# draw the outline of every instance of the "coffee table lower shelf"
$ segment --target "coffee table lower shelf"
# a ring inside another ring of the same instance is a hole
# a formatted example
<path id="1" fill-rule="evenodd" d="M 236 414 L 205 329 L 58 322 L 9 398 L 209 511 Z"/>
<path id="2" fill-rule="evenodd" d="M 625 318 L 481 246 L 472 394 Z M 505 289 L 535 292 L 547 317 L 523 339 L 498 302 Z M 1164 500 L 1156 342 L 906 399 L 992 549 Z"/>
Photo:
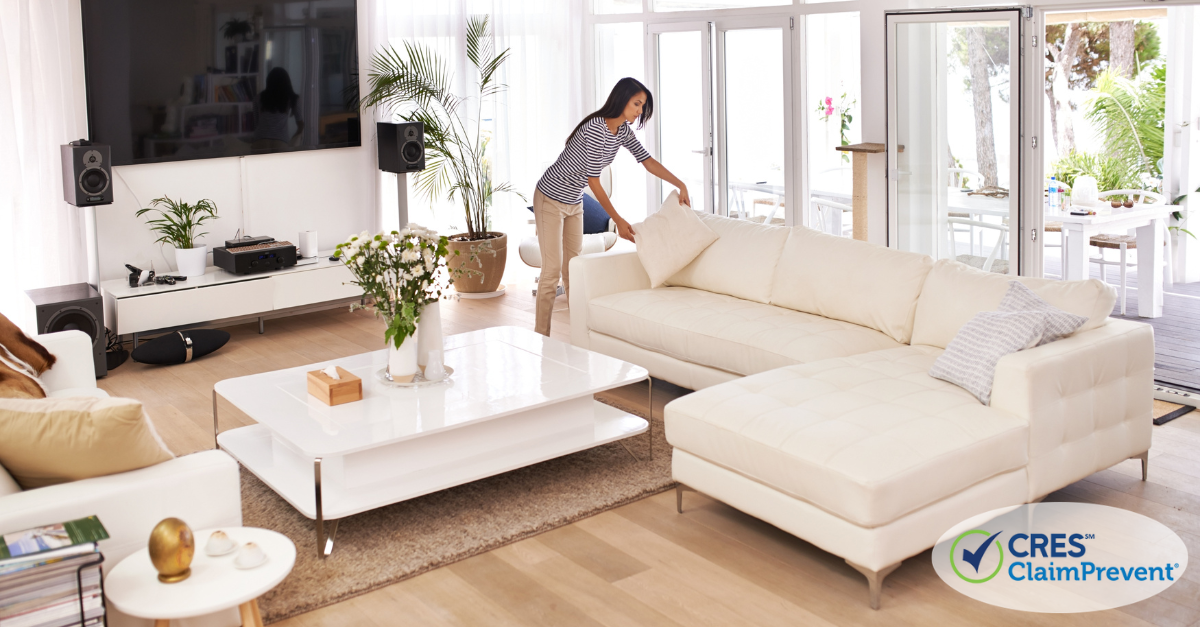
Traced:
<path id="1" fill-rule="evenodd" d="M 338 519 L 421 496 L 647 432 L 650 424 L 644 419 L 593 400 L 594 420 L 591 425 L 575 426 L 556 432 L 535 433 L 518 440 L 490 437 L 488 431 L 468 425 L 344 455 L 321 457 L 306 456 L 262 424 L 224 431 L 218 435 L 218 445 L 305 516 L 317 522 L 318 553 L 323 557 L 331 553 Z M 324 523 L 331 523 L 330 533 L 326 537 Z"/>

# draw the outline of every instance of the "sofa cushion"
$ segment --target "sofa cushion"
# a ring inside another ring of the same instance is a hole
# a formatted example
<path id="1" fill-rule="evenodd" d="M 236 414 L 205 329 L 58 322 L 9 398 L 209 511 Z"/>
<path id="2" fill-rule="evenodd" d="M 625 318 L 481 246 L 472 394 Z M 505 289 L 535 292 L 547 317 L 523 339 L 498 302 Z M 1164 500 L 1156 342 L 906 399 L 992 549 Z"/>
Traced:
<path id="1" fill-rule="evenodd" d="M 680 204 L 677 192 L 671 192 L 658 211 L 647 217 L 644 221 L 633 226 L 638 256 L 649 277 L 652 288 L 660 286 L 669 278 L 691 262 L 708 247 L 718 239 L 718 234 L 702 222 L 695 212 Z"/>
<path id="2" fill-rule="evenodd" d="M 881 331 L 903 345 L 910 341 L 917 298 L 933 262 L 929 257 L 823 233 L 803 227 L 792 228 L 773 276 L 772 304 L 857 324 Z"/>
<path id="3" fill-rule="evenodd" d="M 985 272 L 954 261 L 942 260 L 934 264 L 918 299 L 911 343 L 945 348 L 958 332 L 960 328 L 980 312 L 996 310 L 1009 288 L 1009 282 L 1017 280 L 1049 304 L 1066 312 L 1087 317 L 1087 321 L 1077 332 L 1085 331 L 1104 325 L 1117 299 L 1115 290 L 1098 280 L 1066 281 L 1027 277 L 1016 277 Z"/>
<path id="4" fill-rule="evenodd" d="M 56 357 L 40 344 L 30 338 L 5 316 L 0 313 L 0 398 L 46 398 L 45 389 L 38 377 L 56 363 Z"/>
<path id="5" fill-rule="evenodd" d="M 770 302 L 773 274 L 788 235 L 788 229 L 780 226 L 770 226 L 747 221 L 700 213 L 701 220 L 721 237 L 667 281 L 667 285 L 693 288 L 766 304 Z"/>
<path id="6" fill-rule="evenodd" d="M 160 463 L 174 457 L 160 439 L 139 401 L 120 398 L 77 397 L 41 399 L 0 399 L 0 462 L 23 489 L 29 489 L 132 470 Z"/>
<path id="7" fill-rule="evenodd" d="M 783 366 L 861 353 L 899 346 L 897 342 L 877 331 L 848 323 L 696 289 L 673 287 L 614 293 L 590 301 L 587 318 L 590 330 L 615 337 L 648 350 L 672 356 L 678 359 L 742 375 L 748 375 Z"/>
<path id="8" fill-rule="evenodd" d="M 1024 421 L 1008 413 L 984 406 L 963 389 L 925 374 L 941 351 L 932 347 L 907 347 L 787 367 L 714 386 L 670 402 L 665 409 L 666 436 L 671 445 L 810 503 L 858 525 L 870 528 L 880 526 L 996 475 L 1024 467 L 1028 458 L 1028 427 Z"/>

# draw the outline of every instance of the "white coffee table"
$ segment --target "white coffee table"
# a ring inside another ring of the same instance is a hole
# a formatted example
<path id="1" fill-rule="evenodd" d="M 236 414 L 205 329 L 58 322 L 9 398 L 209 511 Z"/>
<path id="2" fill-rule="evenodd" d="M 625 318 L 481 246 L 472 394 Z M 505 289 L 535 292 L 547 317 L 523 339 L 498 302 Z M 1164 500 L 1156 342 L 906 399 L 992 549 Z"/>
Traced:
<path id="1" fill-rule="evenodd" d="M 388 387 L 375 378 L 387 362 L 385 350 L 305 366 L 220 381 L 214 388 L 214 433 L 218 444 L 305 516 L 316 521 L 318 555 L 331 553 L 338 519 L 647 432 L 648 421 L 594 400 L 592 394 L 649 379 L 647 369 L 515 327 L 497 327 L 444 338 L 444 360 L 454 371 L 451 381 L 416 389 Z M 331 407 L 307 394 L 305 373 L 335 364 L 363 379 L 363 400 Z M 259 424 L 218 432 L 216 401 L 219 394 Z"/>
<path id="2" fill-rule="evenodd" d="M 242 570 L 234 566 L 235 552 L 225 556 L 211 557 L 205 554 L 204 548 L 213 529 L 195 532 L 196 552 L 191 567 L 191 575 L 180 583 L 161 583 L 145 548 L 123 559 L 105 578 L 105 596 L 118 610 L 133 617 L 155 620 L 155 627 L 168 627 L 170 620 L 202 616 L 239 606 L 244 627 L 262 626 L 256 598 L 277 586 L 292 570 L 296 555 L 295 545 L 284 535 L 265 529 L 237 527 L 223 529 L 239 546 L 252 541 L 259 545 L 267 556 L 266 562 L 255 568 Z"/>

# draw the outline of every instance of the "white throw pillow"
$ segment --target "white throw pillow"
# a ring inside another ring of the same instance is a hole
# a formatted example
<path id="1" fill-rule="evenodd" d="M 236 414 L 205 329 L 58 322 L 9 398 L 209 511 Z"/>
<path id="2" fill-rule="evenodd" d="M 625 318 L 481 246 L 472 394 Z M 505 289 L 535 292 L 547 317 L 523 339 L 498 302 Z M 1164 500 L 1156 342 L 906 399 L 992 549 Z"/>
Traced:
<path id="1" fill-rule="evenodd" d="M 929 370 L 929 376 L 955 384 L 969 392 L 985 405 L 990 404 L 990 396 L 997 362 L 1005 355 L 1036 346 L 1041 340 L 1046 328 L 1046 314 L 1032 311 L 1012 312 L 981 312 L 964 324 Z"/>
<path id="2" fill-rule="evenodd" d="M 999 312 L 1032 311 L 1043 313 L 1046 317 L 1046 329 L 1038 345 L 1042 345 L 1055 341 L 1073 333 L 1089 321 L 1087 317 L 1072 314 L 1054 307 L 1036 295 L 1033 291 L 1023 284 L 1017 281 L 1011 281 L 1008 291 L 997 308 Z"/>
<path id="3" fill-rule="evenodd" d="M 663 203 L 659 211 L 650 216 L 643 222 L 633 225 L 638 256 L 650 279 L 651 287 L 658 287 L 690 263 L 706 248 L 719 238 L 718 234 L 703 223 L 692 210 L 679 204 L 678 192 L 672 192 Z"/>

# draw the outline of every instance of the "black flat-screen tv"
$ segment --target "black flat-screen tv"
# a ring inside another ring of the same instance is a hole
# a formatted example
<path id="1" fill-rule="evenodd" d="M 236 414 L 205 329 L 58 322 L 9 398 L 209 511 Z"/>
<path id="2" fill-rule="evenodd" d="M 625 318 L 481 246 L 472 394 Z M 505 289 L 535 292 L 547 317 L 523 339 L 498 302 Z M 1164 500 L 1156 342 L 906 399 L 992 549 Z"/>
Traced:
<path id="1" fill-rule="evenodd" d="M 89 135 L 92 141 L 110 145 L 112 165 L 121 165 L 358 146 L 362 145 L 358 106 L 357 0 L 82 0 L 82 7 Z"/>

